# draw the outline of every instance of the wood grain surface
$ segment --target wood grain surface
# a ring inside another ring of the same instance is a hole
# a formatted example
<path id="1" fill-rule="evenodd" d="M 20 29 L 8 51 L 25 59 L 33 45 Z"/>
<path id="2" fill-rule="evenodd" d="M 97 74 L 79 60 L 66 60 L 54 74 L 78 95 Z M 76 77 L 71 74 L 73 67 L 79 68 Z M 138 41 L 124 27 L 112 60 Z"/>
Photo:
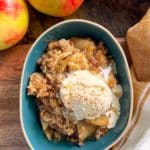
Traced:
<path id="1" fill-rule="evenodd" d="M 19 87 L 21 72 L 25 56 L 30 46 L 31 45 L 19 45 L 21 46 L 16 46 L 8 50 L 0 52 L 0 150 L 25 150 L 29 149 L 24 139 L 21 129 L 19 117 Z"/>
<path id="2" fill-rule="evenodd" d="M 0 52 L 0 150 L 27 150 L 29 149 L 25 140 L 22 133 L 21 128 L 19 117 L 19 86 L 22 68 L 27 53 L 31 45 L 32 44 L 25 44 L 23 45 L 19 45 L 9 49 L 5 51 Z M 127 54 L 128 60 L 130 60 L 130 58 L 128 54 L 128 50 L 124 38 L 118 38 L 118 40 L 121 44 L 124 49 L 126 54 Z"/>
<path id="3" fill-rule="evenodd" d="M 145 13 L 147 9 L 150 5 L 150 0 L 85 0 L 82 6 L 75 13 L 68 17 L 62 18 L 57 18 L 44 15 L 35 10 L 29 5 L 28 4 L 30 18 L 30 22 L 28 31 L 21 43 L 22 44 L 32 43 L 44 30 L 57 23 L 63 20 L 77 18 L 82 19 L 86 19 L 92 21 L 94 21 L 104 26 L 110 30 L 116 37 L 122 37 L 126 36 L 126 33 L 129 27 L 133 25 L 141 19 L 141 18 Z"/>
<path id="4" fill-rule="evenodd" d="M 77 12 L 70 16 L 65 18 L 56 18 L 44 15 L 38 12 L 29 6 L 28 6 L 30 14 L 30 21 L 29 28 L 26 35 L 20 43 L 16 46 L 7 50 L 0 52 L 0 150 L 27 150 L 29 149 L 25 140 L 22 133 L 20 124 L 19 115 L 19 86 L 21 73 L 24 60 L 27 53 L 31 45 L 38 36 L 46 29 L 54 24 L 63 20 L 74 18 L 78 18 L 91 20 L 103 25 L 109 29 L 116 37 L 124 37 L 128 28 L 139 20 L 143 15 L 150 4 L 150 0 L 133 0 L 129 1 L 125 0 L 86 0 Z M 117 38 L 123 47 L 128 58 L 129 63 L 131 64 L 131 62 L 126 43 L 124 38 Z"/>

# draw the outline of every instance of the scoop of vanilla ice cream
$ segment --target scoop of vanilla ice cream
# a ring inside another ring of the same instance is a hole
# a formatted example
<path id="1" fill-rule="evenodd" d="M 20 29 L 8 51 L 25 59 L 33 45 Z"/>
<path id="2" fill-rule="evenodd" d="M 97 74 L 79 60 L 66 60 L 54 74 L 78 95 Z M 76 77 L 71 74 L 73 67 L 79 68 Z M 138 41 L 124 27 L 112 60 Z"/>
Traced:
<path id="1" fill-rule="evenodd" d="M 107 127 L 109 128 L 107 129 L 114 128 L 120 115 L 120 107 L 119 98 L 115 95 L 113 93 L 112 100 L 111 109 L 106 112 L 105 114 L 109 119 L 109 123 Z"/>
<path id="2" fill-rule="evenodd" d="M 93 119 L 100 116 L 106 112 L 110 108 L 112 101 L 112 93 L 110 89 L 106 83 L 98 76 L 94 74 L 93 74 L 86 70 L 78 70 L 80 71 L 75 71 L 70 73 L 67 78 L 65 78 L 62 82 L 60 90 L 60 96 L 63 103 L 66 108 L 66 109 L 71 110 L 72 114 L 73 117 L 77 120 L 89 119 Z"/>

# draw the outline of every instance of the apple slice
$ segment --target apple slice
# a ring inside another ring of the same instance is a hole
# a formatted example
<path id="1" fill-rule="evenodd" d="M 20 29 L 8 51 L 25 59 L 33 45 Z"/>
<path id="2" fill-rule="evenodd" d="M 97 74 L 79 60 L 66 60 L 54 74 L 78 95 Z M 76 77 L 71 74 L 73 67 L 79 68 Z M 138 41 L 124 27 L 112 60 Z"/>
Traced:
<path id="1" fill-rule="evenodd" d="M 109 118 L 107 116 L 103 115 L 104 116 L 101 116 L 97 118 L 89 120 L 87 120 L 85 121 L 93 125 L 100 126 L 107 126 L 109 123 Z"/>

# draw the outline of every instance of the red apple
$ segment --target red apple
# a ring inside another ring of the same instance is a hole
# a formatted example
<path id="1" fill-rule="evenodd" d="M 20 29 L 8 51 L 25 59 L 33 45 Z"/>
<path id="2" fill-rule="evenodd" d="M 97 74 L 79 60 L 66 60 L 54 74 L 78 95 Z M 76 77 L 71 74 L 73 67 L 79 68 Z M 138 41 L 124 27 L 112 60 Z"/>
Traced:
<path id="1" fill-rule="evenodd" d="M 12 46 L 22 39 L 27 30 L 28 24 L 28 11 L 25 2 L 22 0 L 0 0 L 0 50 L 6 49 Z"/>
<path id="2" fill-rule="evenodd" d="M 70 15 L 78 9 L 81 4 L 82 4 L 84 0 L 43 0 L 45 1 L 41 0 L 28 0 L 31 5 L 36 9 L 41 12 L 52 16 L 58 17 L 62 17 Z"/>

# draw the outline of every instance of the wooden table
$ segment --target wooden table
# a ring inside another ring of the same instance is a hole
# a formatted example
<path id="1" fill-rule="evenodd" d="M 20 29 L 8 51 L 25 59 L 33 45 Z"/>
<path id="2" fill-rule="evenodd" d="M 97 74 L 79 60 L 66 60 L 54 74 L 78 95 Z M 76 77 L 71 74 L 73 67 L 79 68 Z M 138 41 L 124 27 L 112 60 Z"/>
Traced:
<path id="1" fill-rule="evenodd" d="M 124 37 L 127 30 L 129 26 L 130 26 L 139 20 L 144 13 L 147 8 L 150 4 L 149 0 L 134 0 L 132 2 L 124 0 L 121 1 L 117 0 L 104 0 L 106 1 L 98 0 L 86 0 L 82 6 L 76 13 L 71 16 L 64 18 L 55 18 L 47 16 L 41 14 L 29 7 L 30 15 L 30 22 L 29 29 L 26 35 L 22 41 L 16 46 L 8 50 L 0 52 L 0 150 L 27 150 L 29 149 L 25 140 L 22 133 L 20 124 L 19 115 L 19 85 L 22 68 L 25 57 L 31 45 L 36 38 L 39 34 L 52 25 L 60 21 L 65 19 L 76 18 L 82 18 L 98 22 L 106 27 L 116 36 Z M 124 38 L 118 38 L 119 41 L 123 47 L 127 55 L 130 64 L 130 58 L 127 49 L 126 43 Z"/>

